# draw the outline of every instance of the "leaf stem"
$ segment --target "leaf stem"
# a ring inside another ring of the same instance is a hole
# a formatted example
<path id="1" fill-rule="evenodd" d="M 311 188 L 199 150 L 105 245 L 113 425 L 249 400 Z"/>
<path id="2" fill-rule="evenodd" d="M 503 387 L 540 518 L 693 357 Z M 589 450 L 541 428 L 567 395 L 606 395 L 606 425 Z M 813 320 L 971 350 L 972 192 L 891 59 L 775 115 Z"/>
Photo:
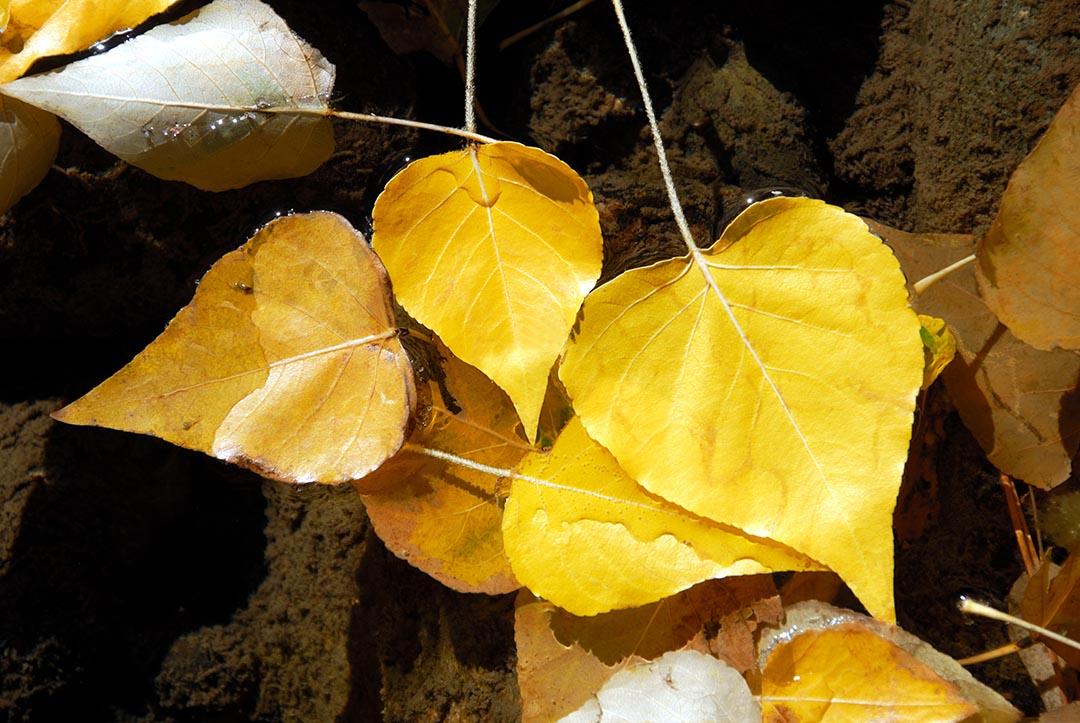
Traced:
<path id="1" fill-rule="evenodd" d="M 475 133 L 476 128 L 475 105 L 476 28 L 477 22 L 477 0 L 469 0 L 466 27 L 466 61 L 465 84 L 465 131 Z"/>
<path id="2" fill-rule="evenodd" d="M 324 115 L 347 120 L 403 126 L 424 130 L 428 130 L 461 137 L 484 144 L 497 142 L 496 139 L 475 132 L 475 119 L 473 123 L 473 130 L 456 128 L 412 120 L 391 117 L 334 110 L 326 111 L 320 111 L 306 114 Z M 298 115 L 305 114 L 297 109 L 288 109 L 280 112 L 290 112 Z M 262 109 L 256 112 L 267 112 Z"/>
<path id="3" fill-rule="evenodd" d="M 671 207 L 678 227 L 690 254 L 696 254 L 700 251 L 695 243 L 676 191 L 661 135 L 639 59 L 624 12 L 621 0 L 611 0 L 621 28 L 638 85 L 654 142 L 660 168 Z"/>
<path id="4" fill-rule="evenodd" d="M 965 613 L 974 614 L 1015 625 L 1037 634 L 1038 635 L 1074 648 L 1080 649 L 1080 643 L 1035 624 L 1000 611 L 988 606 L 974 601 L 964 596 L 960 603 L 960 610 Z"/>
<path id="5" fill-rule="evenodd" d="M 921 295 L 930 287 L 950 274 L 976 260 L 976 255 L 972 254 L 946 267 L 928 275 L 913 284 L 912 289 L 917 296 Z"/>

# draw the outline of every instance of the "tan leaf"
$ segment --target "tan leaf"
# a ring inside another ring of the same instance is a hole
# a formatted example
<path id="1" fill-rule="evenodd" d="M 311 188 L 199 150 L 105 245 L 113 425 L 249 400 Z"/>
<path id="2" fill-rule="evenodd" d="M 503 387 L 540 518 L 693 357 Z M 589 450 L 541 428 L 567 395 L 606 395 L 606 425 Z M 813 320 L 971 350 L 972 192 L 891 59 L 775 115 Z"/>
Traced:
<path id="1" fill-rule="evenodd" d="M 57 152 L 60 136 L 60 126 L 55 116 L 14 99 L 0 95 L 0 213 L 6 211 L 39 183 L 48 171 Z"/>

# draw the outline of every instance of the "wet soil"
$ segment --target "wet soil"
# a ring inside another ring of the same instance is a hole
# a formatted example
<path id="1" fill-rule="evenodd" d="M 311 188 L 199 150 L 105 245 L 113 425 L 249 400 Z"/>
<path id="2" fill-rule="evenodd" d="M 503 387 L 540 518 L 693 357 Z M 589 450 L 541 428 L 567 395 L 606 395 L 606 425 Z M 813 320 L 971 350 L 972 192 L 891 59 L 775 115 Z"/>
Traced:
<path id="1" fill-rule="evenodd" d="M 119 368 L 161 331 L 211 263 L 280 211 L 331 209 L 363 228 L 378 189 L 407 157 L 453 147 L 445 138 L 377 126 L 337 123 L 337 153 L 308 178 L 214 194 L 155 179 L 116 160 L 68 127 L 56 166 L 38 189 L 0 219 L 0 501 L 0 720 L 233 721 L 512 721 L 518 718 L 511 598 L 455 594 L 388 553 L 371 531 L 358 496 L 347 489 L 290 488 L 146 437 L 55 424 L 48 415 Z M 632 1 L 627 4 L 694 236 L 708 240 L 749 189 L 790 185 L 908 231 L 979 232 L 987 227 L 1010 172 L 1034 144 L 1080 77 L 1080 14 L 1074 0 L 919 0 L 853 3 L 844 10 L 766 0 L 714 3 Z M 610 7 L 601 1 L 501 52 L 495 44 L 552 8 L 503 0 L 483 25 L 478 97 L 498 134 L 538 145 L 570 162 L 593 188 L 607 241 L 604 277 L 681 251 L 660 181 L 643 112 Z M 1000 606 L 1021 568 L 993 469 L 939 391 L 925 402 L 936 432 L 920 466 L 934 471 L 926 525 L 898 544 L 897 593 L 901 624 L 952 655 L 965 655 L 1005 642 L 999 627 L 964 624 L 952 610 L 957 594 L 975 592 Z M 341 107 L 459 125 L 462 86 L 456 71 L 427 56 L 396 57 L 354 1 L 271 0 L 290 25 L 338 65 L 337 104 Z M 1037 695 L 1014 660 L 977 667 L 975 672 L 1029 713 L 1037 712 Z"/>

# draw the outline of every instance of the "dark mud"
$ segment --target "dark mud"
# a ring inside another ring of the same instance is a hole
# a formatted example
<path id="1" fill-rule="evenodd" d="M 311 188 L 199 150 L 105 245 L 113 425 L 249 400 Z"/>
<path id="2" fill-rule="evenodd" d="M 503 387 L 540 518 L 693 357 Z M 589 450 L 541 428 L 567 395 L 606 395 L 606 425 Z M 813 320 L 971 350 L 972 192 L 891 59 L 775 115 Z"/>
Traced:
<path id="1" fill-rule="evenodd" d="M 0 720 L 233 721 L 512 721 L 517 715 L 511 599 L 454 594 L 389 554 L 372 534 L 357 496 L 345 489 L 292 489 L 148 438 L 54 424 L 47 414 L 115 371 L 162 329 L 211 263 L 279 211 L 338 210 L 362 228 L 380 186 L 408 155 L 441 150 L 452 142 L 397 129 L 338 123 L 338 152 L 309 177 L 210 195 L 124 167 L 69 127 L 55 169 L 38 189 L 0 220 L 0 342 L 5 353 L 0 388 Z M 1080 14 L 1073 0 L 927 0 L 853 4 L 845 11 L 774 1 L 703 3 L 628 3 L 687 214 L 699 243 L 710 238 L 747 189 L 791 185 L 906 230 L 968 232 L 986 229 L 1011 170 L 1032 147 L 1080 76 Z M 496 41 L 536 20 L 545 9 L 503 0 L 481 30 L 480 102 L 500 133 L 554 151 L 583 174 L 595 193 L 607 244 L 604 277 L 681 251 L 612 12 L 603 0 L 499 54 Z M 957 594 L 974 592 L 1000 605 L 1021 568 L 993 471 L 940 392 L 926 405 L 939 431 L 925 466 L 936 471 L 928 525 L 898 549 L 897 596 L 902 624 L 952 655 L 965 655 L 1004 642 L 995 625 L 965 625 L 951 610 Z M 338 64 L 338 106 L 458 125 L 462 92 L 456 72 L 425 56 L 395 57 L 354 2 L 271 1 L 294 29 Z M 974 671 L 1031 713 L 1036 712 L 1035 694 L 1013 662 Z"/>

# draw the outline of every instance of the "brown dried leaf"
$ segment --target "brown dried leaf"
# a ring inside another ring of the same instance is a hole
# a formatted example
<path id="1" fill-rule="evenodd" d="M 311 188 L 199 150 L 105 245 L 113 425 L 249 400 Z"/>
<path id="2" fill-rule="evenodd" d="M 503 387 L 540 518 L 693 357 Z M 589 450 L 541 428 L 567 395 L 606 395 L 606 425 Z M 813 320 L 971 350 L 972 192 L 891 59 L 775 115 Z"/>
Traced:
<path id="1" fill-rule="evenodd" d="M 1072 549 L 1068 558 L 1059 570 L 1054 570 L 1048 557 L 1044 559 L 1029 581 L 1020 606 L 1020 614 L 1022 618 L 1070 638 L 1080 640 L 1080 595 L 1077 590 L 1080 579 L 1080 547 Z M 1039 639 L 1067 662 L 1072 668 L 1080 670 L 1080 650 L 1050 639 Z"/>
<path id="2" fill-rule="evenodd" d="M 1080 90 L 1079 86 L 1062 107 L 1036 147 L 1022 162 L 1011 177 L 994 224 L 979 244 L 977 272 L 979 287 L 987 304 L 1017 337 L 1040 349 L 1080 349 L 1080 286 L 1077 282 L 1076 270 L 1080 261 Z"/>
<path id="3" fill-rule="evenodd" d="M 1016 338 L 994 315 L 980 297 L 971 266 L 956 271 L 915 299 L 914 304 L 919 312 L 944 318 L 956 339 L 957 357 L 941 375 L 961 417 L 995 465 L 1004 472 L 1043 489 L 1050 489 L 1070 476 L 1072 459 L 1080 444 L 1080 355 L 1069 350 L 1041 351 Z M 968 235 L 910 234 L 870 221 L 871 228 L 891 245 L 911 283 L 971 253 L 975 240 Z"/>

